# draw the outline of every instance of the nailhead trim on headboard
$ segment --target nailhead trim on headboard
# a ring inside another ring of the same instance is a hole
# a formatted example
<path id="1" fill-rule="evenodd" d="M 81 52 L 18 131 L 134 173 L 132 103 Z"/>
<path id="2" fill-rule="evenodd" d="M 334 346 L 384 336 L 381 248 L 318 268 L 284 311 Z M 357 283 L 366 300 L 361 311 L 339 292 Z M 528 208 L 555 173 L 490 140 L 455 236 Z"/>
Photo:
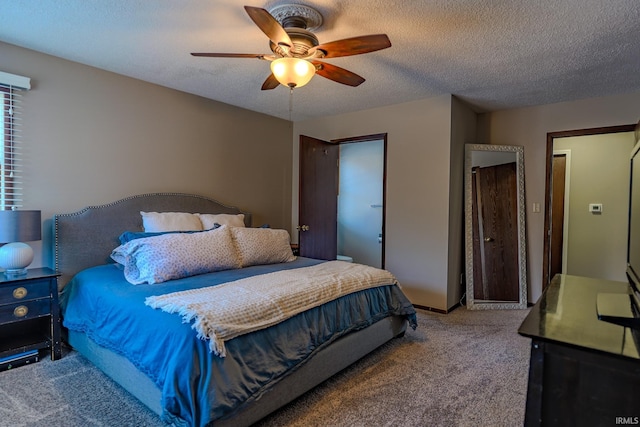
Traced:
<path id="1" fill-rule="evenodd" d="M 245 224 L 251 227 L 251 214 L 232 206 L 228 206 L 208 197 L 184 193 L 150 193 L 132 196 L 106 204 L 86 207 L 76 212 L 53 215 L 54 238 L 55 269 L 62 274 L 59 280 L 59 287 L 62 288 L 71 277 L 84 268 L 109 262 L 108 255 L 117 245 L 117 237 L 124 231 L 142 230 L 142 221 L 139 211 L 164 211 L 214 213 L 243 213 L 245 217 Z M 64 226 L 66 235 L 62 234 L 61 226 Z"/>

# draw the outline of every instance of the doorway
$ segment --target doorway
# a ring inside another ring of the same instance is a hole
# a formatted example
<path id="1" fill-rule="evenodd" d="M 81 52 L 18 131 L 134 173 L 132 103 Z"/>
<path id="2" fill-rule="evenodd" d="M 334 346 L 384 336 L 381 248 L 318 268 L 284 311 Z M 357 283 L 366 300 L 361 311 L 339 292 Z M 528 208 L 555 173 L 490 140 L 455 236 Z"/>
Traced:
<path id="1" fill-rule="evenodd" d="M 339 183 L 337 228 L 338 259 L 352 260 L 358 263 L 380 268 L 382 264 L 382 249 L 383 233 L 382 228 L 384 160 L 384 140 L 374 140 L 355 143 L 340 143 Z"/>
<path id="2" fill-rule="evenodd" d="M 384 269 L 385 245 L 384 241 L 385 229 L 386 174 L 387 134 L 376 134 L 329 141 L 325 141 L 301 135 L 300 144 L 299 223 L 298 222 L 300 256 L 323 259 L 333 259 L 340 258 Z M 365 186 L 368 190 L 364 198 L 359 194 Z M 335 158 L 330 154 L 336 152 Z"/>
<path id="3" fill-rule="evenodd" d="M 575 147 L 584 148 L 591 138 L 580 138 L 611 135 L 634 131 L 635 125 L 618 126 L 557 132 L 547 134 L 544 235 L 543 258 L 543 291 L 556 273 L 572 274 L 613 280 L 617 280 L 624 275 L 624 269 L 613 264 L 626 260 L 626 209 L 623 202 L 602 203 L 602 198 L 614 194 L 626 200 L 628 193 L 623 180 L 613 189 L 601 179 L 584 186 L 592 190 L 607 187 L 601 192 L 589 191 L 577 198 L 582 179 L 571 178 L 571 187 L 566 196 L 561 194 L 559 180 L 567 175 L 555 169 L 555 164 L 562 164 L 562 159 L 554 156 L 554 150 L 569 149 L 560 142 L 573 138 L 577 143 Z M 625 157 L 612 165 L 608 155 L 600 156 L 583 175 L 595 177 L 594 172 L 608 169 L 628 172 L 628 157 L 634 144 L 630 143 Z M 619 218 L 619 229 L 623 230 L 621 237 L 612 233 L 611 228 L 607 227 L 599 239 L 596 233 L 600 222 L 616 211 Z M 574 252 L 572 246 L 587 250 L 586 254 L 580 255 L 582 268 L 569 259 Z M 578 174 L 582 165 L 574 147 L 571 163 L 571 170 Z M 590 211 L 590 204 L 602 204 L 603 208 L 601 213 Z M 568 240 L 569 235 L 573 238 L 592 239 L 588 244 L 584 241 L 572 244 Z M 567 217 L 569 211 L 581 217 L 576 220 Z M 595 270 L 598 264 L 607 266 L 604 272 Z M 611 251 L 611 242 L 618 242 L 617 249 Z M 568 221 L 572 231 L 568 233 Z"/>

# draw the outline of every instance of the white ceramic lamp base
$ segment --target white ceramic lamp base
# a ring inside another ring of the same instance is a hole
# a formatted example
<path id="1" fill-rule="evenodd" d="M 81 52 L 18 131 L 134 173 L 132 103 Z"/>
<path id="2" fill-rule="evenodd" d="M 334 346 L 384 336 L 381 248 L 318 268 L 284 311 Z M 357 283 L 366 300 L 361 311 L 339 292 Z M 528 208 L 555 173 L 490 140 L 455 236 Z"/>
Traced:
<path id="1" fill-rule="evenodd" d="M 13 243 L 8 243 L 0 247 L 0 267 L 5 268 L 5 275 L 15 275 L 26 274 L 26 268 L 32 263 L 34 256 L 33 249 L 27 244 L 20 242 L 11 242 Z"/>

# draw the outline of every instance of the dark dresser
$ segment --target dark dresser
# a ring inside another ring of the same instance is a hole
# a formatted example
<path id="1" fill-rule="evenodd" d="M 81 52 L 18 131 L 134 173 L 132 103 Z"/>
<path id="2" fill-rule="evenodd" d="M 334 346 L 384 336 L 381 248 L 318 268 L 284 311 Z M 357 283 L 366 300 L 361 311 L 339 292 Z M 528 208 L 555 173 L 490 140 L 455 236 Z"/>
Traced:
<path id="1" fill-rule="evenodd" d="M 50 351 L 51 359 L 55 360 L 61 358 L 61 329 L 59 312 L 57 280 L 59 274 L 49 268 L 36 268 L 28 270 L 26 275 L 10 277 L 0 272 L 0 358 L 8 359 L 12 356 L 46 349 Z"/>
<path id="2" fill-rule="evenodd" d="M 595 426 L 640 425 L 640 331 L 599 320 L 597 315 L 596 302 L 598 293 L 628 293 L 628 283 L 603 280 L 567 275 L 556 275 L 519 328 L 519 333 L 532 339 L 531 355 L 525 419 L 525 426 Z"/>

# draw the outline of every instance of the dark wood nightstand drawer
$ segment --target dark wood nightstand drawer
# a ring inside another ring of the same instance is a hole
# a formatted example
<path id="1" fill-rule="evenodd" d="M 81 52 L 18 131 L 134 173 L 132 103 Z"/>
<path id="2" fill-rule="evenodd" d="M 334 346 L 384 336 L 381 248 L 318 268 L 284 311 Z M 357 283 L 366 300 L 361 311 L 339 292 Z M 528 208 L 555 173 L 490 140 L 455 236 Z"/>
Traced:
<path id="1" fill-rule="evenodd" d="M 0 288 L 0 306 L 6 304 L 11 304 L 50 297 L 49 280 L 46 280 L 35 280 L 12 284 L 9 286 L 4 286 Z"/>
<path id="2" fill-rule="evenodd" d="M 61 357 L 61 330 L 58 299 L 57 279 L 59 275 L 56 271 L 46 267 L 27 269 L 26 274 L 18 275 L 7 275 L 0 272 L 0 358 L 8 357 L 35 350 L 50 349 L 51 359 L 56 360 Z"/>
<path id="3" fill-rule="evenodd" d="M 0 325 L 14 322 L 18 322 L 43 316 L 51 315 L 51 301 L 48 297 L 43 299 L 18 302 L 19 303 L 0 305 Z"/>

